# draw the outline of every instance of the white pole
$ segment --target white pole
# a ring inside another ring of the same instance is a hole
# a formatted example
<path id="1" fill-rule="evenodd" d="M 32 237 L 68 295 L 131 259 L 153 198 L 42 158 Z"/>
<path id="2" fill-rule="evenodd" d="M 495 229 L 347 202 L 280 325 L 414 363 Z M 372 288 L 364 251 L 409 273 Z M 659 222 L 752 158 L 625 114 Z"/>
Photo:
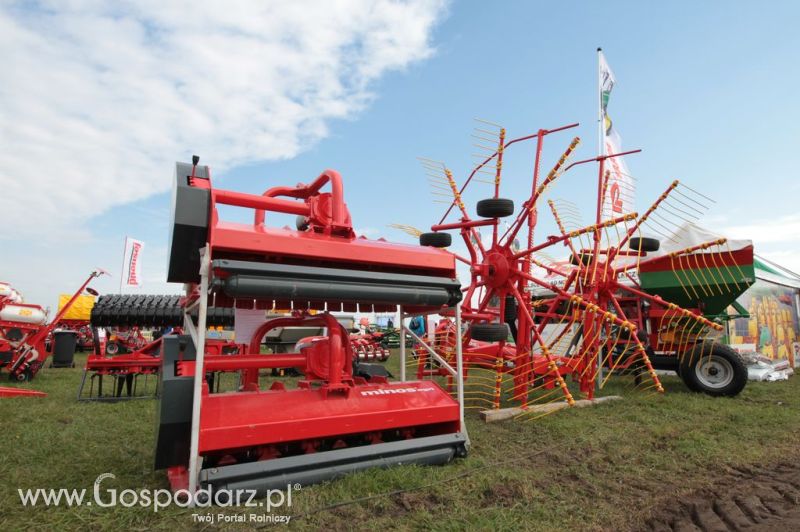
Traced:
<path id="1" fill-rule="evenodd" d="M 457 397 L 459 408 L 461 430 L 467 438 L 467 447 L 470 444 L 465 421 L 464 391 L 463 368 L 462 335 L 461 326 L 462 328 L 461 317 L 461 304 L 457 303 L 455 307 L 456 331 L 456 369 Z"/>
<path id="2" fill-rule="evenodd" d="M 210 249 L 207 242 L 205 247 L 200 251 L 201 264 L 200 271 L 201 280 L 200 285 L 198 320 L 197 328 L 194 329 L 188 308 L 185 320 L 194 334 L 192 334 L 196 349 L 193 394 L 193 402 L 190 443 L 189 470 L 189 483 L 190 505 L 195 506 L 195 497 L 199 476 L 199 471 L 201 466 L 199 454 L 199 440 L 200 418 L 202 395 L 202 386 L 205 379 L 204 370 L 204 356 L 207 314 L 208 292 L 209 261 Z"/>
<path id="3" fill-rule="evenodd" d="M 400 333 L 400 378 L 401 382 L 406 382 L 406 344 L 405 346 L 406 336 L 404 322 L 404 315 L 402 306 L 398 304 L 398 325 Z"/>
<path id="4" fill-rule="evenodd" d="M 128 237 L 126 235 L 124 242 L 123 248 L 123 252 L 122 265 L 119 274 L 120 279 L 119 284 L 119 293 L 122 294 L 122 286 L 125 267 L 125 263 Z"/>
<path id="5" fill-rule="evenodd" d="M 602 67 L 602 48 L 598 46 L 597 50 L 598 72 L 598 146 L 598 156 L 604 156 L 604 118 L 603 114 Z M 602 354 L 598 352 L 597 371 L 598 377 L 596 380 L 596 390 L 600 391 L 600 384 L 603 380 Z M 600 206 L 601 210 L 601 216 L 605 205 L 605 196 Z"/>
<path id="6" fill-rule="evenodd" d="M 598 71 L 598 143 L 598 156 L 604 155 L 604 122 L 602 102 L 603 97 L 602 90 L 602 73 L 601 62 L 602 48 L 598 47 L 597 49 Z"/>

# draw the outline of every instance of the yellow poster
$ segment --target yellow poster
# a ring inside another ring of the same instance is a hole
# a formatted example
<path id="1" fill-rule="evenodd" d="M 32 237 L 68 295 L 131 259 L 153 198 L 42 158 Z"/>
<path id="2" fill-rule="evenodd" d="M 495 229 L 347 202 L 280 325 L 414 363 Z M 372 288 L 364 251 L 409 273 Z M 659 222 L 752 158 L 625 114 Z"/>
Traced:
<path id="1" fill-rule="evenodd" d="M 796 293 L 795 289 L 759 280 L 736 301 L 748 311 L 750 317 L 733 320 L 730 329 L 730 344 L 751 344 L 757 352 L 774 360 L 788 360 L 793 367 L 800 362 L 795 356 L 800 332 Z"/>
<path id="2" fill-rule="evenodd" d="M 63 317 L 62 319 L 69 320 L 89 321 L 91 316 L 91 311 L 95 303 L 95 297 L 90 295 L 79 295 L 77 299 Z M 72 296 L 71 294 L 60 294 L 58 308 L 59 312 L 69 301 Z"/>

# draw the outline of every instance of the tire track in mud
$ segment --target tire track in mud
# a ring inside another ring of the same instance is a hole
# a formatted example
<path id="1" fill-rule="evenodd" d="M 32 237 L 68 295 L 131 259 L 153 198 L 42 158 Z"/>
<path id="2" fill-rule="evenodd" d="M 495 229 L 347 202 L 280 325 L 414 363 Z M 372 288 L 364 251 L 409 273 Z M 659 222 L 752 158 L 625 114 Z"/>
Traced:
<path id="1" fill-rule="evenodd" d="M 732 468 L 716 482 L 712 489 L 700 490 L 670 504 L 657 508 L 641 530 L 652 532 L 724 532 L 745 530 L 752 531 L 779 531 L 800 530 L 800 465 L 785 463 L 768 469 L 744 467 Z"/>

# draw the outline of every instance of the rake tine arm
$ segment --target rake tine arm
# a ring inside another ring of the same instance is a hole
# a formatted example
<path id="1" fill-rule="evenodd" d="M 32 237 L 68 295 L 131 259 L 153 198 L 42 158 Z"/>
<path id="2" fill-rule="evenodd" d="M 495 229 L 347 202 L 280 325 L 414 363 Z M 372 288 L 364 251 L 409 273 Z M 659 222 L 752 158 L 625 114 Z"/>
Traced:
<path id="1" fill-rule="evenodd" d="M 508 231 L 501 237 L 504 238 L 508 235 L 505 246 L 509 246 L 523 226 L 525 221 L 530 217 L 537 203 L 539 198 L 548 186 L 564 172 L 559 172 L 580 142 L 580 137 L 575 137 L 572 142 L 562 155 L 559 160 L 539 187 L 534 190 L 530 199 L 523 205 L 523 209 L 518 218 Z"/>
<path id="2" fill-rule="evenodd" d="M 516 143 L 536 138 L 541 134 L 545 135 L 576 127 L 580 124 L 578 122 L 550 130 L 541 130 L 534 134 L 511 140 L 504 145 L 504 150 Z M 497 156 L 497 152 L 494 152 L 478 165 L 473 170 L 468 177 L 465 182 L 459 190 L 459 193 L 462 194 L 476 173 Z M 451 211 L 453 206 L 452 204 L 446 211 L 439 223 L 443 223 Z"/>
<path id="3" fill-rule="evenodd" d="M 619 243 L 617 247 L 621 249 L 629 240 L 639 229 L 641 226 L 658 207 L 662 202 L 666 200 L 670 193 L 677 188 L 679 181 L 675 179 L 665 191 L 648 209 L 636 222 L 628 231 L 627 233 Z"/>
<path id="4" fill-rule="evenodd" d="M 715 330 L 720 331 L 724 329 L 722 325 L 711 321 L 701 315 L 689 310 L 680 307 L 674 304 L 664 300 L 660 297 L 651 295 L 632 287 L 623 285 L 613 280 L 613 284 L 619 289 L 627 291 L 637 296 L 647 300 L 655 304 L 673 311 L 682 316 L 687 318 L 691 318 L 704 325 Z"/>
<path id="5" fill-rule="evenodd" d="M 560 242 L 588 233 L 593 233 L 605 227 L 610 227 L 628 220 L 634 219 L 638 216 L 637 213 L 631 213 L 629 214 L 586 227 L 563 235 L 559 237 L 553 236 L 549 237 L 547 242 L 538 245 L 528 249 L 524 250 L 513 255 L 513 259 L 519 259 L 525 256 Z"/>

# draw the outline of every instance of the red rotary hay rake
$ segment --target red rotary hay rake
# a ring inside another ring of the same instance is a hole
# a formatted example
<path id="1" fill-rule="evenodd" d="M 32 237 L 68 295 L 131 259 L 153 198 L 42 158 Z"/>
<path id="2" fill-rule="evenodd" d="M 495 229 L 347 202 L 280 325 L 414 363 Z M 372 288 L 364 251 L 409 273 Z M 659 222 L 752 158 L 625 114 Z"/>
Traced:
<path id="1" fill-rule="evenodd" d="M 345 330 L 329 311 L 394 311 L 399 303 L 416 312 L 435 311 L 458 304 L 461 298 L 453 256 L 441 250 L 356 238 L 344 200 L 340 174 L 329 169 L 310 184 L 270 189 L 260 196 L 213 188 L 208 167 L 198 166 L 196 157 L 192 165 L 177 163 L 168 280 L 186 284 L 184 335 L 164 337 L 162 351 L 160 415 L 155 467 L 167 469 L 172 488 L 194 490 L 198 483 L 211 489 L 270 489 L 296 482 L 307 484 L 369 467 L 411 463 L 441 464 L 465 453 L 467 442 L 461 405 L 433 382 L 391 382 L 375 368 L 359 364 Z M 210 310 L 237 307 L 252 309 L 292 308 L 295 316 L 267 321 L 254 334 L 248 347 L 235 356 L 209 354 L 204 332 Z M 261 338 L 276 326 L 325 326 L 326 336 L 314 339 L 291 354 L 260 354 Z M 213 371 L 238 373 L 240 382 L 237 392 L 216 393 L 203 376 Z M 292 389 L 282 380 L 261 383 L 260 369 L 297 368 L 305 375 Z M 222 221 L 219 208 L 224 205 L 255 210 L 252 224 Z M 265 212 L 298 215 L 297 230 L 264 226 Z"/>
<path id="2" fill-rule="evenodd" d="M 422 162 L 436 190 L 450 194 L 448 211 L 429 233 L 417 232 L 422 246 L 449 247 L 452 238 L 445 231 L 459 231 L 466 252 L 453 255 L 469 267 L 470 284 L 465 292 L 461 316 L 471 324 L 465 334 L 459 335 L 451 322 L 440 322 L 433 348 L 443 360 L 451 360 L 456 344 L 462 343 L 465 368 L 469 373 L 471 403 L 479 408 L 498 409 L 505 400 L 522 407 L 521 414 L 552 410 L 529 408 L 533 403 L 562 399 L 571 405 L 575 400 L 569 380 L 577 382 L 577 391 L 590 400 L 612 373 L 635 375 L 634 386 L 663 393 L 663 388 L 650 358 L 657 352 L 672 359 L 689 352 L 695 360 L 709 356 L 706 339 L 723 327 L 701 315 L 702 300 L 690 310 L 642 290 L 633 274 L 647 269 L 650 262 L 664 261 L 664 256 L 647 257 L 658 250 L 659 240 L 641 237 L 641 231 L 659 220 L 657 210 L 672 197 L 699 205 L 697 194 L 675 182 L 641 217 L 636 212 L 604 219 L 602 212 L 609 186 L 608 161 L 621 154 L 596 157 L 566 165 L 580 139 L 575 138 L 543 180 L 540 171 L 543 143 L 546 135 L 578 126 L 574 124 L 507 141 L 504 130 L 498 126 L 496 146 L 481 146 L 488 151 L 460 188 L 445 165 L 426 159 Z M 534 232 L 545 191 L 565 172 L 586 162 L 599 164 L 595 224 L 570 227 L 554 201 L 547 202 L 559 232 L 535 244 Z M 514 214 L 514 201 L 500 197 L 504 154 L 511 145 L 530 140 L 536 144 L 532 189 L 512 223 L 502 226 L 500 220 Z M 481 173 L 490 175 L 494 195 L 477 203 L 478 219 L 472 219 L 462 199 L 465 190 Z M 670 251 L 670 260 L 686 260 L 708 250 L 712 261 L 726 255 L 724 238 Z M 428 348 L 417 349 L 417 375 L 443 374 Z M 728 262 L 725 280 L 753 281 Z M 719 389 L 726 394 L 737 394 L 743 385 L 741 368 L 737 368 L 736 384 Z M 546 255 L 563 250 L 571 254 L 570 264 L 557 263 Z M 491 228 L 491 238 L 482 238 L 478 229 Z M 447 216 L 455 209 L 459 220 L 446 223 Z"/>

